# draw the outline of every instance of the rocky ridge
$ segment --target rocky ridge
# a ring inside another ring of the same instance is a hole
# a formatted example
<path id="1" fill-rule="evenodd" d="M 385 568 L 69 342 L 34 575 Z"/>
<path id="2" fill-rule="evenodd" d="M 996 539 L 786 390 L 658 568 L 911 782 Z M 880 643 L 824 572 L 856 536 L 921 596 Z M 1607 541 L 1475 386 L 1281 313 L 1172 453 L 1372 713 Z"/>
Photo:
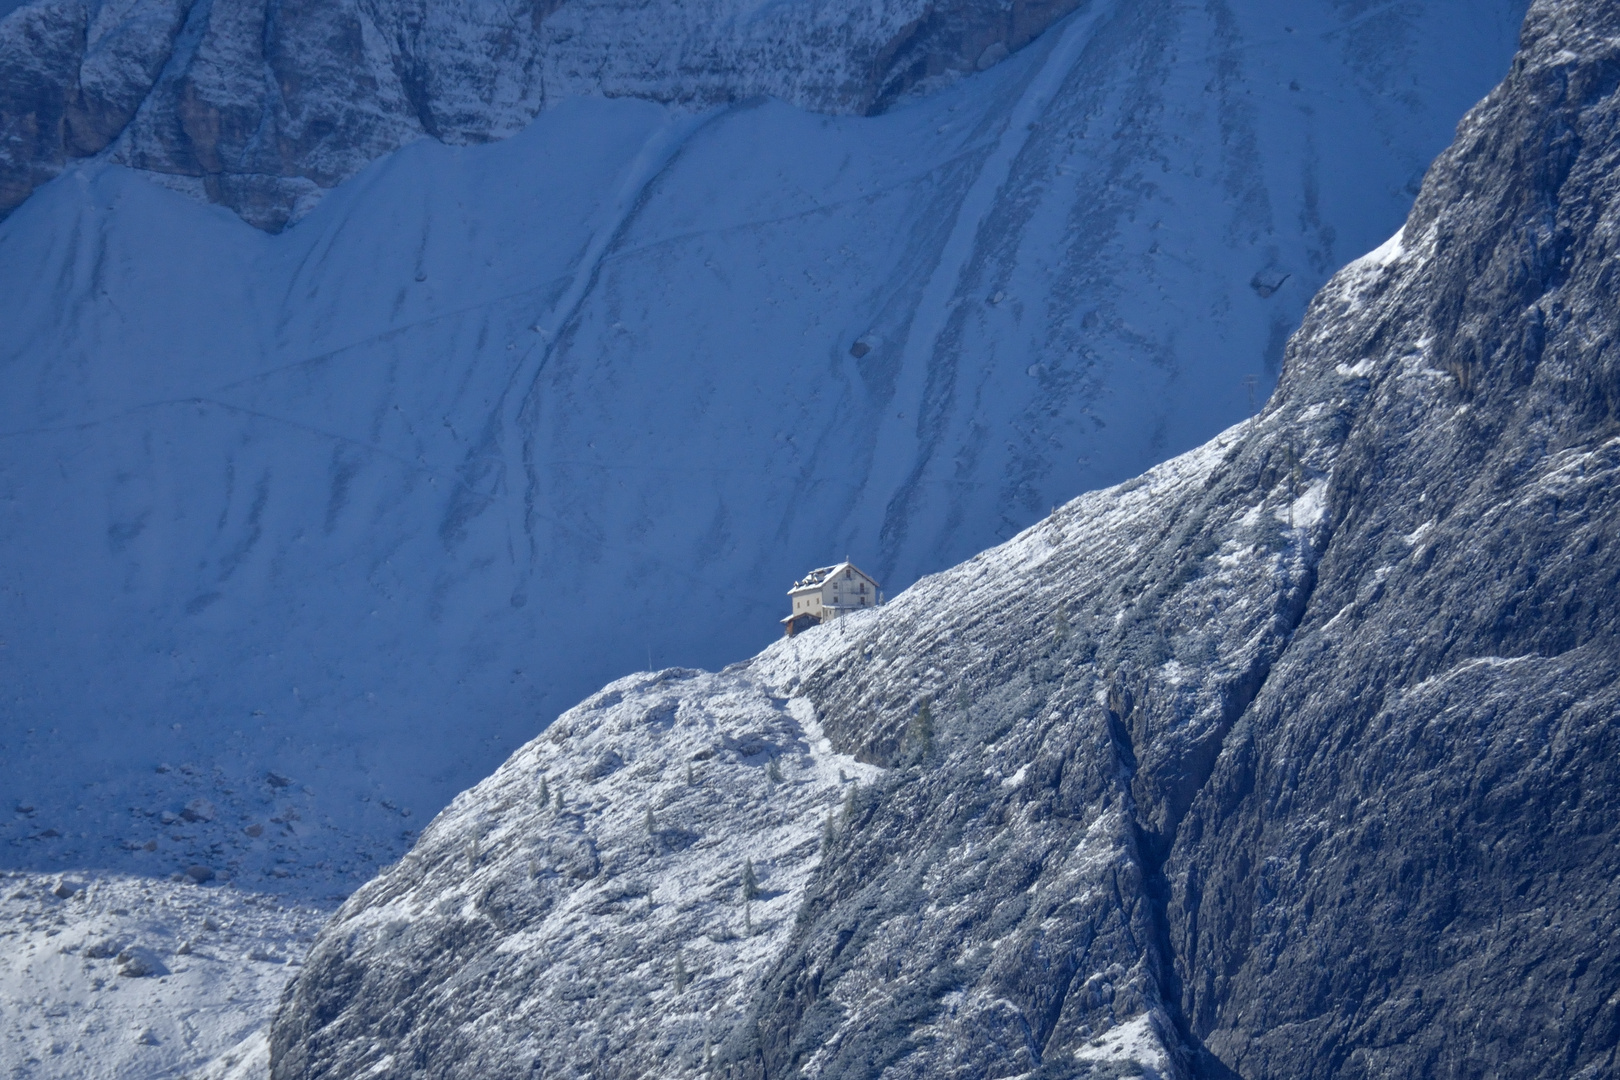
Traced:
<path id="1" fill-rule="evenodd" d="M 1620 116 L 1620 4 L 1542 0 L 1533 7 L 1512 73 L 1463 123 L 1400 235 L 1334 277 L 1290 344 L 1283 382 L 1262 415 L 1132 482 L 1079 498 L 1004 546 L 920 582 L 885 607 L 781 643 L 720 675 L 644 675 L 580 706 L 433 822 L 410 857 L 350 899 L 323 934 L 283 1002 L 270 1043 L 274 1077 L 683 1075 L 861 1077 L 1612 1075 L 1620 1042 L 1616 746 L 1620 373 L 1614 282 Z M 739 858 L 778 896 L 770 918 L 735 935 Z M 683 761 L 726 776 L 713 792 L 686 784 Z M 879 771 L 829 780 L 838 753 Z M 547 1042 L 520 1037 L 532 1015 L 560 1034 Z M 680 869 L 703 848 L 704 874 Z"/>
<path id="2" fill-rule="evenodd" d="M 395 941 L 401 947 L 343 964 L 339 997 L 394 996 L 401 986 L 422 994 L 398 1015 L 438 1015 L 449 1026 L 401 1024 L 402 1041 L 381 1046 L 361 1033 L 367 1015 L 335 1012 L 336 1028 L 321 1037 L 355 1038 L 330 1065 L 346 1075 L 456 1057 L 460 1075 L 502 1075 L 515 1057 L 556 1059 L 587 1073 L 610 1068 L 626 1075 L 660 1075 L 671 1063 L 711 1059 L 732 1018 L 746 1009 L 753 975 L 788 943 L 800 902 L 846 799 L 882 771 L 832 751 L 805 702 L 774 695 L 765 680 L 746 668 L 713 674 L 672 669 L 622 678 L 562 718 L 491 778 L 459 798 L 406 859 L 351 900 L 349 930 L 358 939 Z M 499 986 L 507 1007 L 491 1012 L 481 990 Z M 284 1056 L 283 1070 L 303 1070 L 296 1049 Z M 458 928 L 449 936 L 440 933 L 446 918 Z"/>

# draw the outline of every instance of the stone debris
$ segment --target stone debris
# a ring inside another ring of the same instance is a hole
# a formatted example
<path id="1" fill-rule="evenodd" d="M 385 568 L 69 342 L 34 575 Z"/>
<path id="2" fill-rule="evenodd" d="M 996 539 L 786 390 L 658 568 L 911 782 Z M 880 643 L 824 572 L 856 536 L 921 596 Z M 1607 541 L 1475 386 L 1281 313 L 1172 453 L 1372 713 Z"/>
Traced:
<path id="1" fill-rule="evenodd" d="M 104 938 L 83 947 L 82 954 L 86 959 L 103 959 L 116 957 L 125 947 L 123 942 L 116 938 Z"/>
<path id="2" fill-rule="evenodd" d="M 261 1060 L 258 1074 L 208 1070 L 216 1058 L 242 1059 L 232 1049 L 268 1021 L 285 980 L 330 909 L 284 901 L 230 887 L 207 889 L 128 875 L 82 875 L 83 888 L 66 901 L 53 895 L 58 877 L 0 872 L 0 1062 L 13 1068 L 28 1062 L 28 1080 L 167 1080 L 217 1074 L 223 1080 L 265 1080 L 266 1066 Z M 243 954 L 256 950 L 285 959 L 284 964 L 247 961 Z"/>

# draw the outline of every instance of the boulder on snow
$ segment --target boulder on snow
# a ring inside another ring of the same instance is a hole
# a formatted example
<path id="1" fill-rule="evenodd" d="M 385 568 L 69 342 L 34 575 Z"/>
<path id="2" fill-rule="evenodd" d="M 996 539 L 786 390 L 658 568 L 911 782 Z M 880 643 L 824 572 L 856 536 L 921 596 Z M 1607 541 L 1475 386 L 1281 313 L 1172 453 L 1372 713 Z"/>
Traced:
<path id="1" fill-rule="evenodd" d="M 217 814 L 217 810 L 213 803 L 205 798 L 200 797 L 191 800 L 181 812 L 180 816 L 188 822 L 204 822 L 213 821 Z"/>
<path id="2" fill-rule="evenodd" d="M 199 885 L 215 879 L 216 873 L 212 868 L 199 864 L 194 864 L 186 869 L 185 876 Z"/>
<path id="3" fill-rule="evenodd" d="M 1250 287 L 1262 298 L 1269 298 L 1281 289 L 1291 275 L 1283 270 L 1273 267 L 1269 267 L 1256 273 L 1250 283 Z"/>
<path id="4" fill-rule="evenodd" d="M 618 752 L 610 749 L 604 752 L 584 771 L 583 775 L 586 780 L 593 781 L 602 779 L 616 771 L 624 765 L 624 760 Z"/>
<path id="5" fill-rule="evenodd" d="M 120 951 L 117 957 L 119 975 L 132 978 L 139 978 L 166 975 L 170 972 L 153 951 L 145 947 L 131 944 Z"/>
<path id="6" fill-rule="evenodd" d="M 1006 43 L 1002 41 L 995 41 L 985 48 L 976 61 L 975 68 L 979 71 L 984 71 L 1003 60 L 1010 55 L 1010 51 Z"/>
<path id="7" fill-rule="evenodd" d="M 105 938 L 86 945 L 82 953 L 85 958 L 92 959 L 107 959 L 118 955 L 124 946 L 122 941 L 116 938 Z"/>

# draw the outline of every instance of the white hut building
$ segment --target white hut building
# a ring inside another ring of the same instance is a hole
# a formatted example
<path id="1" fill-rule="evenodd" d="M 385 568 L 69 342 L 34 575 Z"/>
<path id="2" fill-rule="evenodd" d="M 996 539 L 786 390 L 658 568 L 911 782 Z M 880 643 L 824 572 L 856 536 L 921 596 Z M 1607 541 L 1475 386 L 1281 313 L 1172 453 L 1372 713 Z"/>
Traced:
<path id="1" fill-rule="evenodd" d="M 785 636 L 789 637 L 809 627 L 830 621 L 850 612 L 882 604 L 882 595 L 876 581 L 846 560 L 839 564 L 814 570 L 792 586 L 788 593 L 792 607 L 791 614 L 782 620 Z"/>

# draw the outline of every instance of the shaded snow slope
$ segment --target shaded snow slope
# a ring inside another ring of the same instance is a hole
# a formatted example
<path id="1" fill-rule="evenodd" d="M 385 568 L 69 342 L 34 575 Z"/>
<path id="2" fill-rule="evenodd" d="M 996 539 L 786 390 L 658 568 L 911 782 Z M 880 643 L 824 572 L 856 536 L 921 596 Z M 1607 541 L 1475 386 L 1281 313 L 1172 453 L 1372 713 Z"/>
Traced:
<path id="1" fill-rule="evenodd" d="M 1414 177 L 1477 85 L 1505 58 L 1508 20 L 1483 18 L 1473 3 L 1343 12 L 1257 4 L 1223 13 L 1099 3 L 990 71 L 880 118 L 828 118 L 761 101 L 694 114 L 634 101 L 571 100 L 504 143 L 459 149 L 423 140 L 371 166 L 290 231 L 273 237 L 100 161 L 61 176 L 0 226 L 0 789 L 37 810 L 0 820 L 0 858 L 12 866 L 174 873 L 200 861 L 251 885 L 344 895 L 403 847 L 422 820 L 592 687 L 644 666 L 723 664 L 776 635 L 785 587 L 807 568 L 848 553 L 891 590 L 1018 530 L 1076 491 L 1115 481 L 1238 420 L 1267 392 L 1269 358 L 1340 251 L 1370 248 L 1398 222 Z M 217 810 L 175 832 L 161 820 L 201 796 Z"/>
<path id="2" fill-rule="evenodd" d="M 1509 78 L 1466 119 L 1398 236 L 1340 272 L 1317 296 L 1290 345 L 1284 380 L 1264 412 L 1128 483 L 1077 498 L 1005 544 L 918 582 L 887 605 L 780 642 L 714 676 L 677 671 L 625 680 L 579 706 L 436 818 L 408 857 L 351 898 L 324 931 L 279 1009 L 270 1044 L 274 1078 L 725 1076 L 729 1078 L 1216 1077 L 1287 1080 L 1388 1076 L 1610 1077 L 1619 1063 L 1620 926 L 1620 552 L 1620 379 L 1613 284 L 1620 167 L 1620 3 L 1537 3 Z M 742 865 L 788 900 L 734 947 Z M 830 817 L 834 753 L 872 765 Z"/>

